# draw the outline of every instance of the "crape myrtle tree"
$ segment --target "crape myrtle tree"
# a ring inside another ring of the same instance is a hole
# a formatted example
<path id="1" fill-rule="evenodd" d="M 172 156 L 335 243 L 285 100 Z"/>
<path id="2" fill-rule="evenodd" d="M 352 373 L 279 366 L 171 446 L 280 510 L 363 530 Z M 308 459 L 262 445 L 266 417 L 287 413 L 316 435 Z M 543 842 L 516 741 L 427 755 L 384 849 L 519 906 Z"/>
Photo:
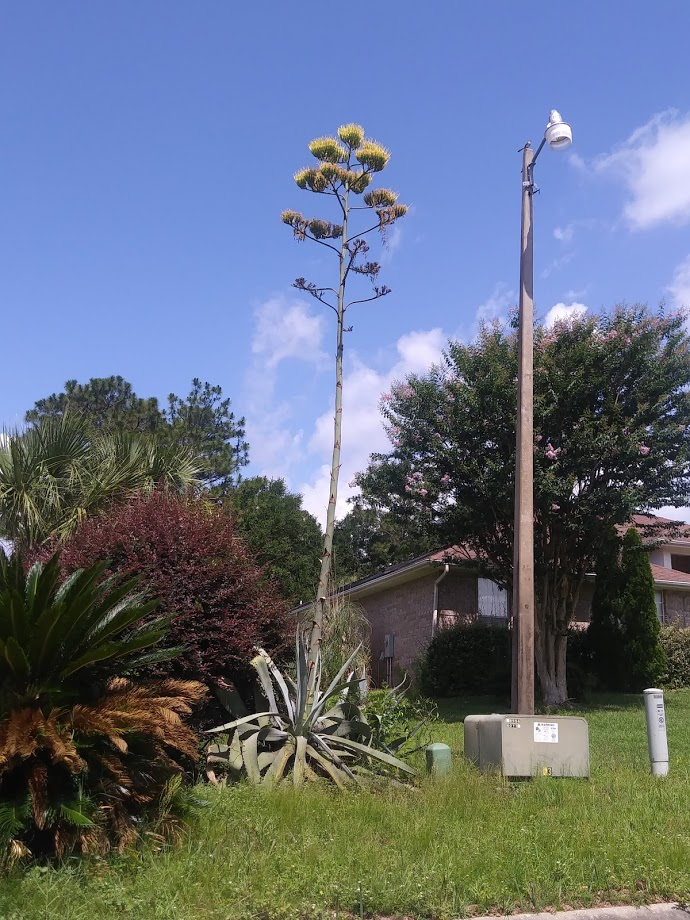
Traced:
<path id="1" fill-rule="evenodd" d="M 586 574 L 595 570 L 611 526 L 625 524 L 634 512 L 690 504 L 690 347 L 683 314 L 653 312 L 639 305 L 536 328 L 534 361 L 535 659 L 543 700 L 550 705 L 566 701 L 566 636 Z M 444 363 L 423 376 L 412 376 L 383 397 L 382 410 L 393 445 L 391 453 L 372 456 L 369 468 L 356 477 L 364 499 L 420 517 L 437 537 L 438 544 L 464 542 L 475 551 L 487 575 L 511 589 L 514 503 L 517 351 L 515 330 L 495 325 L 482 328 L 474 343 L 450 342 Z"/>
<path id="2" fill-rule="evenodd" d="M 388 189 L 368 189 L 375 174 L 384 170 L 391 155 L 382 145 L 366 138 L 362 127 L 354 123 L 340 126 L 335 137 L 324 137 L 313 140 L 308 147 L 317 164 L 297 171 L 294 178 L 299 188 L 332 199 L 334 221 L 306 216 L 295 210 L 284 210 L 280 219 L 292 229 L 297 241 L 310 240 L 333 253 L 338 265 L 337 282 L 324 286 L 300 277 L 294 283 L 295 287 L 309 294 L 334 312 L 337 323 L 336 332 L 334 433 L 328 505 L 322 555 L 313 621 L 308 644 L 308 665 L 313 673 L 320 643 L 324 610 L 329 590 L 341 447 L 344 333 L 352 329 L 345 326 L 346 314 L 351 306 L 376 300 L 388 294 L 391 289 L 377 283 L 380 267 L 379 263 L 368 260 L 369 244 L 366 238 L 375 231 L 385 236 L 387 230 L 407 213 L 407 207 L 397 202 L 398 194 Z M 346 295 L 347 284 L 356 278 L 369 281 L 374 289 L 370 293 L 347 300 Z"/>

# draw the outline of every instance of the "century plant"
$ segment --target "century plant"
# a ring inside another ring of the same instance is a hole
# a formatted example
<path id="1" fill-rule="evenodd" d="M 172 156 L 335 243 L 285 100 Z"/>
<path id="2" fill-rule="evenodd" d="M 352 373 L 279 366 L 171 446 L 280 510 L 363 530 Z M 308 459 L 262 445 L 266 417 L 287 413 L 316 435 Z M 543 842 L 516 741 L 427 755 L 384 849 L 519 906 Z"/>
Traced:
<path id="1" fill-rule="evenodd" d="M 152 822 L 158 836 L 174 834 L 180 827 L 177 807 L 186 795 L 179 784 L 183 771 L 197 756 L 197 736 L 182 720 L 205 695 L 203 685 L 189 681 L 167 680 L 140 682 L 132 678 L 141 668 L 175 654 L 180 650 L 156 648 L 171 618 L 154 616 L 155 601 L 146 601 L 133 582 L 104 577 L 105 563 L 81 570 L 62 580 L 57 555 L 44 565 L 36 562 L 27 573 L 18 554 L 10 560 L 0 551 L 0 856 L 10 860 L 27 854 L 57 856 L 71 852 L 103 852 L 132 843 Z"/>
<path id="2" fill-rule="evenodd" d="M 281 782 L 291 773 L 294 785 L 299 787 L 307 780 L 321 777 L 331 781 L 341 789 L 352 783 L 360 784 L 378 774 L 411 775 L 415 772 L 377 737 L 377 725 L 369 725 L 358 702 L 350 698 L 351 690 L 361 682 L 351 669 L 359 649 L 352 654 L 325 688 L 321 687 L 322 672 L 320 650 L 317 650 L 315 672 L 309 670 L 303 632 L 298 628 L 296 642 L 296 671 L 294 679 L 284 676 L 264 650 L 258 649 L 252 664 L 257 673 L 257 707 L 262 711 L 248 713 L 238 695 L 230 687 L 218 695 L 235 719 L 210 730 L 210 734 L 228 733 L 228 740 L 210 745 L 208 751 L 209 778 L 215 781 L 214 766 L 220 763 L 227 772 L 230 779 L 245 777 L 255 784 L 271 787 Z M 310 678 L 313 672 L 316 676 L 312 686 Z"/>
<path id="3" fill-rule="evenodd" d="M 381 265 L 366 258 L 370 247 L 366 237 L 377 230 L 385 240 L 386 232 L 407 213 L 408 207 L 399 203 L 397 193 L 387 188 L 369 189 L 375 174 L 381 172 L 389 162 L 390 154 L 386 148 L 365 136 L 364 128 L 356 124 L 346 124 L 338 128 L 337 137 L 321 137 L 312 141 L 308 148 L 318 163 L 298 171 L 294 177 L 298 188 L 334 198 L 336 221 L 306 216 L 295 210 L 282 211 L 282 222 L 291 227 L 297 241 L 310 240 L 332 251 L 338 261 L 338 279 L 335 286 L 321 286 L 302 277 L 295 280 L 294 287 L 306 292 L 332 310 L 337 317 L 334 430 L 329 495 L 319 582 L 307 650 L 307 662 L 309 673 L 309 695 L 313 693 L 316 676 L 316 666 L 330 579 L 334 527 L 340 465 L 343 381 L 343 334 L 352 329 L 345 326 L 346 313 L 351 305 L 376 300 L 390 293 L 390 288 L 377 283 Z M 354 276 L 368 279 L 373 288 L 372 294 L 347 301 L 346 296 L 348 281 Z M 350 225 L 351 212 L 361 212 L 368 218 L 355 233 Z"/>

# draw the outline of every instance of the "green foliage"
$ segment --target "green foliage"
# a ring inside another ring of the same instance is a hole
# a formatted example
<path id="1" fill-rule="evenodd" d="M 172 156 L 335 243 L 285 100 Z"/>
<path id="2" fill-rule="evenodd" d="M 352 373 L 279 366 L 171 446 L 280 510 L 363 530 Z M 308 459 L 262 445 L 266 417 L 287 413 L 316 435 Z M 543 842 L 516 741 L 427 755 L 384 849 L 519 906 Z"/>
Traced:
<path id="1" fill-rule="evenodd" d="M 349 659 L 325 689 L 321 689 L 320 657 L 317 652 L 315 669 L 310 671 L 307 661 L 307 649 L 299 629 L 296 644 L 296 672 L 294 680 L 283 676 L 264 650 L 260 650 L 252 662 L 258 676 L 256 700 L 261 710 L 247 715 L 236 694 L 224 693 L 219 697 L 238 718 L 209 731 L 213 734 L 230 732 L 228 742 L 211 745 L 208 752 L 209 767 L 220 762 L 232 778 L 246 777 L 252 783 L 272 787 L 279 784 L 291 773 L 294 786 L 299 787 L 308 781 L 323 778 L 344 789 L 350 783 L 359 784 L 377 774 L 414 774 L 413 770 L 382 744 L 377 745 L 372 728 L 366 720 L 360 706 L 351 700 L 349 692 L 360 681 L 347 672 L 353 662 Z"/>
<path id="2" fill-rule="evenodd" d="M 366 692 L 363 711 L 366 718 L 373 728 L 375 743 L 395 751 L 398 756 L 404 757 L 426 746 L 429 742 L 429 727 L 438 720 L 437 706 L 429 699 L 419 696 L 410 696 L 404 689 L 392 689 L 385 686 L 380 689 L 371 689 Z M 419 729 L 427 729 L 422 734 Z"/>
<path id="3" fill-rule="evenodd" d="M 534 363 L 534 467 L 537 670 L 551 704 L 567 699 L 564 643 L 583 579 L 595 568 L 609 526 L 627 522 L 635 511 L 688 503 L 690 458 L 690 341 L 682 313 L 653 313 L 636 305 L 536 329 Z M 382 410 L 394 448 L 387 454 L 374 456 L 368 469 L 357 476 L 363 504 L 417 519 L 438 546 L 466 543 L 474 550 L 485 575 L 510 588 L 513 548 L 517 344 L 515 332 L 494 325 L 483 328 L 473 344 L 450 342 L 444 365 L 394 386 L 383 398 Z"/>
<path id="4" fill-rule="evenodd" d="M 222 494 L 237 481 L 241 468 L 247 463 L 248 447 L 245 437 L 245 418 L 236 419 L 230 408 L 230 399 L 222 399 L 222 388 L 194 378 L 188 397 L 182 398 L 170 393 L 166 412 L 161 410 L 156 397 L 141 398 L 136 395 L 131 384 L 119 375 L 106 378 L 92 378 L 85 385 L 73 380 L 66 381 L 65 391 L 37 401 L 32 409 L 26 412 L 25 419 L 31 426 L 39 426 L 48 420 L 62 419 L 66 416 L 80 416 L 85 432 L 132 434 L 152 436 L 169 451 L 188 452 L 195 458 L 201 484 Z"/>
<path id="5" fill-rule="evenodd" d="M 459 623 L 439 631 L 433 639 L 420 663 L 419 679 L 422 691 L 432 697 L 444 697 L 472 695 L 494 696 L 506 699 L 510 696 L 511 682 L 511 632 L 504 626 L 496 626 L 474 623 Z M 586 632 L 572 628 L 568 633 L 568 684 L 572 698 L 580 699 L 586 696 L 591 687 L 591 664 Z"/>
<path id="6" fill-rule="evenodd" d="M 56 416 L 47 415 L 24 433 L 10 433 L 0 447 L 0 535 L 12 541 L 21 553 L 36 552 L 43 544 L 63 539 L 72 533 L 83 519 L 136 492 L 149 491 L 157 485 L 186 490 L 197 482 L 195 461 L 187 448 L 174 444 L 166 445 L 154 438 L 125 431 L 102 431 L 89 427 L 86 417 L 67 414 Z"/>
<path id="7" fill-rule="evenodd" d="M 421 664 L 420 681 L 422 691 L 431 696 L 443 697 L 469 694 L 510 695 L 511 654 L 511 634 L 505 626 L 491 626 L 469 623 L 459 623 L 438 631 L 429 645 Z"/>
<path id="8" fill-rule="evenodd" d="M 282 596 L 296 605 L 313 597 L 317 584 L 323 539 L 321 529 L 315 518 L 302 508 L 301 496 L 288 491 L 282 479 L 271 480 L 265 477 L 253 477 L 241 480 L 227 495 L 228 504 L 235 516 L 237 532 L 252 552 L 255 559 L 280 586 Z"/>
<path id="9" fill-rule="evenodd" d="M 620 562 L 611 551 L 602 560 L 597 579 L 589 633 L 594 668 L 601 685 L 609 689 L 638 692 L 659 682 L 665 670 L 665 655 L 660 639 L 660 626 L 655 605 L 654 586 L 647 549 L 643 544 L 636 528 L 629 528 L 623 541 Z"/>
<path id="10" fill-rule="evenodd" d="M 366 674 L 370 659 L 370 639 L 371 627 L 362 608 L 336 591 L 332 591 L 323 606 L 323 618 L 320 654 L 323 682 L 330 683 L 349 660 L 351 669 L 366 683 Z M 301 618 L 304 628 L 308 630 L 314 615 L 313 603 L 302 613 Z"/>
<path id="11" fill-rule="evenodd" d="M 673 626 L 663 626 L 660 632 L 660 640 L 665 653 L 666 663 L 664 673 L 661 679 L 662 685 L 670 689 L 690 688 L 690 629 Z"/>
<path id="12" fill-rule="evenodd" d="M 151 818 L 159 819 L 158 832 L 167 836 L 179 831 L 180 797 L 169 783 L 197 753 L 197 738 L 181 720 L 205 694 L 201 684 L 173 680 L 135 684 L 126 676 L 180 651 L 155 648 L 164 635 L 170 618 L 150 618 L 156 604 L 135 591 L 135 582 L 104 578 L 105 563 L 82 570 L 61 581 L 57 555 L 45 565 L 36 562 L 26 574 L 19 555 L 9 560 L 0 552 L 0 851 L 8 861 L 28 855 L 61 855 L 71 852 L 106 852 L 112 844 L 121 847 L 133 842 Z"/>
<path id="13" fill-rule="evenodd" d="M 136 395 L 131 384 L 120 376 L 111 376 L 107 378 L 92 378 L 84 385 L 73 379 L 66 382 L 64 391 L 36 401 L 34 408 L 26 412 L 24 420 L 34 426 L 49 418 L 60 418 L 66 415 L 82 415 L 89 427 L 99 431 L 118 432 L 124 431 L 144 434 L 159 431 L 164 422 L 156 397 L 142 399 Z"/>
<path id="14" fill-rule="evenodd" d="M 237 419 L 231 409 L 231 399 L 222 399 L 222 388 L 194 378 L 189 395 L 184 400 L 172 393 L 168 396 L 167 423 L 164 433 L 166 441 L 184 446 L 198 459 L 200 466 L 199 478 L 206 488 L 212 489 L 215 494 L 225 494 L 238 481 L 241 468 L 248 463 L 248 445 L 245 439 L 245 418 Z"/>
<path id="15" fill-rule="evenodd" d="M 351 511 L 335 524 L 333 547 L 334 557 L 334 579 L 340 585 L 380 572 L 388 566 L 438 548 L 428 529 L 419 527 L 419 520 L 415 516 L 403 515 L 370 506 L 365 508 L 357 496 L 353 501 Z"/>

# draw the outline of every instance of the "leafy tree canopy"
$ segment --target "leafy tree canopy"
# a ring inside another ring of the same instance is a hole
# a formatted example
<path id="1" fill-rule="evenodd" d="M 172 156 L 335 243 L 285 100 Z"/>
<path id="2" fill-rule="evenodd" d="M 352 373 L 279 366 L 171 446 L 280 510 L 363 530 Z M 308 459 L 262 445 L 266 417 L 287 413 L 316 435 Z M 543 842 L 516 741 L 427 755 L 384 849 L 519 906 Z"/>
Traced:
<path id="1" fill-rule="evenodd" d="M 313 596 L 318 579 L 323 537 L 319 524 L 311 514 L 302 508 L 301 496 L 288 491 L 282 479 L 271 480 L 265 477 L 253 477 L 241 481 L 229 496 L 230 506 L 235 515 L 237 532 L 251 550 L 256 560 L 280 586 L 283 597 L 295 603 L 308 600 Z"/>
<path id="2" fill-rule="evenodd" d="M 535 652 L 542 694 L 548 703 L 562 703 L 567 697 L 565 666 L 566 635 L 586 573 L 594 570 L 609 525 L 624 524 L 635 511 L 690 504 L 690 347 L 683 314 L 651 313 L 645 306 L 619 307 L 608 314 L 591 315 L 535 330 L 534 412 L 535 585 L 536 593 Z M 382 409 L 393 445 L 390 454 L 373 456 L 369 468 L 357 477 L 365 501 L 415 517 L 434 535 L 437 545 L 465 542 L 473 548 L 490 576 L 510 587 L 513 543 L 517 353 L 516 332 L 494 325 L 483 328 L 474 344 L 450 343 L 444 364 L 423 376 L 412 376 L 383 397 Z"/>
<path id="3" fill-rule="evenodd" d="M 248 445 L 245 439 L 245 420 L 235 418 L 229 399 L 223 399 L 221 388 L 195 378 L 188 396 L 184 398 L 170 393 L 166 411 L 161 410 L 156 397 L 141 398 L 135 393 L 131 384 L 119 375 L 105 378 L 91 378 L 85 385 L 71 379 L 66 382 L 64 391 L 39 400 L 25 415 L 26 422 L 35 427 L 46 419 L 63 418 L 66 414 L 82 416 L 88 428 L 110 433 L 123 432 L 154 435 L 167 445 L 173 442 L 190 450 L 198 459 L 200 467 L 199 478 L 202 484 L 219 492 L 224 492 L 237 480 L 240 470 L 248 461 Z"/>

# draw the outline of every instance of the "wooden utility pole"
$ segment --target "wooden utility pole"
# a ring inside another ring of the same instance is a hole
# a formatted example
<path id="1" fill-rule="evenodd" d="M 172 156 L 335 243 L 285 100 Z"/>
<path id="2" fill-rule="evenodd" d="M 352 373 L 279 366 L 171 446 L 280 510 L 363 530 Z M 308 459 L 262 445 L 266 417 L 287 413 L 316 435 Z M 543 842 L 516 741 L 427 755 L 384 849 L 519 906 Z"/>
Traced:
<path id="1" fill-rule="evenodd" d="M 534 445 L 533 422 L 533 261 L 532 203 L 534 187 L 532 173 L 534 154 L 528 142 L 523 151 L 519 315 L 518 378 L 513 580 L 512 618 L 513 622 L 513 711 L 524 714 L 534 714 L 534 540 L 533 457 Z"/>

